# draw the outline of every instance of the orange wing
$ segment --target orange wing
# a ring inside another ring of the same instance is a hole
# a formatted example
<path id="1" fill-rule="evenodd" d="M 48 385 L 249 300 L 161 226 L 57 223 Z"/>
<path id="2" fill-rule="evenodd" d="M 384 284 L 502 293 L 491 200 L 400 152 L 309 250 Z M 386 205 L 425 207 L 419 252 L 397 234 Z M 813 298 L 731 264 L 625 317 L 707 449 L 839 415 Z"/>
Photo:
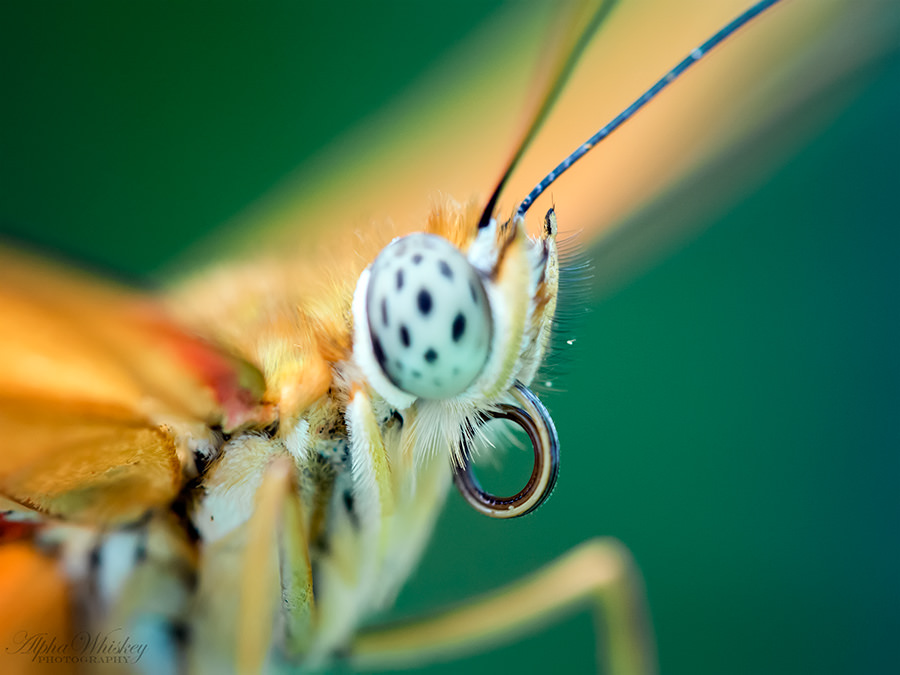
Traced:
<path id="1" fill-rule="evenodd" d="M 54 516 L 83 521 L 121 522 L 137 518 L 148 509 L 170 502 L 182 485 L 182 463 L 195 446 L 214 443 L 213 427 L 233 428 L 260 417 L 261 378 L 255 369 L 178 328 L 151 298 L 42 262 L 18 252 L 0 250 L 0 493 L 18 505 Z"/>
<path id="2" fill-rule="evenodd" d="M 45 645 L 52 639 L 60 640 L 71 635 L 71 618 L 68 613 L 69 590 L 56 562 L 38 552 L 25 542 L 10 542 L 0 547 L 0 595 L 4 600 L 4 606 L 16 610 L 0 613 L 0 644 L 4 645 L 0 657 L 4 674 L 25 673 L 32 675 L 43 673 L 58 675 L 78 672 L 77 666 L 71 663 L 45 662 L 35 658 L 35 652 L 39 650 L 41 639 Z"/>
<path id="3" fill-rule="evenodd" d="M 215 237 L 184 254 L 183 271 L 196 274 L 196 260 L 211 249 L 246 260 L 257 250 L 287 258 L 291 267 L 331 252 L 338 233 L 384 229 L 389 221 L 397 234 L 422 229 L 432 204 L 448 195 L 463 202 L 475 197 L 483 206 L 518 136 L 529 94 L 534 95 L 535 50 L 541 64 L 556 53 L 543 48 L 559 4 L 528 3 L 513 7 L 447 59 L 454 66 L 438 68 L 403 97 L 315 157 L 233 222 L 230 237 L 217 230 Z M 584 159 L 535 204 L 529 221 L 537 224 L 551 203 L 556 203 L 561 231 L 583 230 L 587 241 L 607 243 L 641 210 L 672 193 L 690 176 L 715 168 L 715 162 L 740 149 L 742 158 L 726 167 L 730 182 L 695 200 L 686 216 L 666 218 L 666 226 L 632 245 L 621 273 L 633 272 L 644 259 L 678 238 L 705 211 L 713 211 L 737 190 L 744 189 L 804 139 L 800 133 L 767 141 L 765 131 L 790 110 L 815 102 L 817 124 L 839 109 L 838 100 L 823 101 L 819 95 L 878 51 L 878 10 L 861 8 L 844 0 L 828 3 L 807 0 L 783 5 L 743 29 Z M 619 3 L 593 40 L 501 197 L 500 213 L 508 213 L 548 171 L 710 35 L 751 4 L 748 0 L 690 1 L 675 3 Z M 836 49 L 855 33 L 873 37 L 866 49 Z M 805 135 L 818 128 L 809 123 Z"/>

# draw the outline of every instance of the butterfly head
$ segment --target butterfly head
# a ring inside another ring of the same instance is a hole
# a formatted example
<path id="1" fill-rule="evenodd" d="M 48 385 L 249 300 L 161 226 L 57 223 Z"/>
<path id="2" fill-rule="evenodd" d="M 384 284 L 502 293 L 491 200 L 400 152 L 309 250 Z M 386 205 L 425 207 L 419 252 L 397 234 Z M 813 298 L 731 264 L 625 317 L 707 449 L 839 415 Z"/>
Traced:
<path id="1" fill-rule="evenodd" d="M 557 441 L 549 415 L 538 401 L 536 409 L 518 399 L 527 394 L 537 400 L 527 388 L 538 370 L 549 340 L 558 289 L 558 272 L 555 213 L 548 212 L 541 237 L 527 237 L 521 216 L 501 224 L 493 219 L 480 228 L 477 210 L 446 205 L 436 208 L 425 231 L 397 238 L 384 248 L 359 278 L 353 301 L 354 338 L 353 357 L 372 389 L 397 411 L 413 410 L 416 430 L 415 453 L 420 456 L 449 449 L 456 471 L 467 470 L 472 437 L 488 418 L 502 416 L 499 411 L 514 407 L 547 433 L 535 442 L 536 453 L 556 449 Z"/>

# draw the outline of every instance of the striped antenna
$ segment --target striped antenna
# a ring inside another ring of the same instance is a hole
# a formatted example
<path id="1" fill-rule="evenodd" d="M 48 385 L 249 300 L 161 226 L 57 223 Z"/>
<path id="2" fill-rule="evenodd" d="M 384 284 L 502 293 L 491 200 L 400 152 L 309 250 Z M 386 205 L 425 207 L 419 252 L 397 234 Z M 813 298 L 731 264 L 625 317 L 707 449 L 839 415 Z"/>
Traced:
<path id="1" fill-rule="evenodd" d="M 730 22 L 694 50 L 637 99 L 568 156 L 544 178 L 538 184 L 525 198 L 516 210 L 516 217 L 523 216 L 539 196 L 560 176 L 599 143 L 620 126 L 671 83 L 702 58 L 712 49 L 750 21 L 782 0 L 763 0 L 758 2 Z"/>
<path id="2" fill-rule="evenodd" d="M 483 211 L 478 225 L 479 229 L 486 227 L 491 221 L 495 207 L 503 188 L 530 144 L 537 134 L 592 36 L 608 17 L 619 0 L 602 0 L 598 3 L 594 0 L 583 0 L 577 3 L 570 3 L 569 11 L 558 27 L 557 46 L 542 73 L 542 85 L 537 88 L 543 94 L 534 100 L 535 107 L 530 116 L 530 121 Z"/>

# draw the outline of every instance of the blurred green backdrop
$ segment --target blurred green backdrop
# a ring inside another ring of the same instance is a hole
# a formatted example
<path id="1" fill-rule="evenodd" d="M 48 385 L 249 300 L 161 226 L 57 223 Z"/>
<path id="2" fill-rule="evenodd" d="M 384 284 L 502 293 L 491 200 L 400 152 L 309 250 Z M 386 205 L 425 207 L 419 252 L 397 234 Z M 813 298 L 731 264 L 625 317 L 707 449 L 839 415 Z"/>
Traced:
<path id="1" fill-rule="evenodd" d="M 896 673 L 900 609 L 897 482 L 900 475 L 900 388 L 897 195 L 900 185 L 900 54 L 895 50 L 858 75 L 854 97 L 833 124 L 771 175 L 764 186 L 715 216 L 699 235 L 612 295 L 596 301 L 575 336 L 574 364 L 545 399 L 561 433 L 565 458 L 554 497 L 536 515 L 513 523 L 480 518 L 452 494 L 426 559 L 399 599 L 396 615 L 432 608 L 516 578 L 592 536 L 613 535 L 628 544 L 645 574 L 664 673 Z M 444 4 L 376 3 L 345 6 L 281 4 L 251 11 L 239 4 L 112 3 L 5 3 L 0 10 L 2 121 L 0 128 L 0 227 L 6 237 L 134 278 L 153 273 L 192 243 L 234 216 L 309 156 L 410 84 L 446 51 L 497 10 L 491 3 L 471 1 Z M 421 672 L 590 672 L 593 656 L 590 618 L 583 612 L 521 642 Z"/>

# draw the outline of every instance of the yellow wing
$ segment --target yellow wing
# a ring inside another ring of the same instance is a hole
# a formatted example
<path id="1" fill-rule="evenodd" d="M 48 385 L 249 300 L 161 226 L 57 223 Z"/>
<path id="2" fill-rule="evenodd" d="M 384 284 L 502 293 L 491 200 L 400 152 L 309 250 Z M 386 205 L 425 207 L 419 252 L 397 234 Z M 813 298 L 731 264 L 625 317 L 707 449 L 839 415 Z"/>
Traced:
<path id="1" fill-rule="evenodd" d="M 256 414 L 259 391 L 252 368 L 221 353 L 169 322 L 162 310 L 147 298 L 13 251 L 0 251 L 0 493 L 23 507 L 74 520 L 125 522 L 173 499 L 183 483 L 183 462 L 194 446 L 215 442 L 210 427 L 234 427 Z"/>

